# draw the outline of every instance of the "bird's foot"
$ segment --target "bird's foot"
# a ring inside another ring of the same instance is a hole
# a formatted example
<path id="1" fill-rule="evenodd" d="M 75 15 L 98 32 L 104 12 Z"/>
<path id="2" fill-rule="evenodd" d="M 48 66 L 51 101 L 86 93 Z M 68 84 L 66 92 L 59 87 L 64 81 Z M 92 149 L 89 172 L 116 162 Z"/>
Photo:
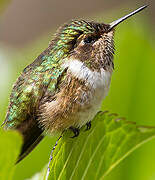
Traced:
<path id="1" fill-rule="evenodd" d="M 74 134 L 75 135 L 70 138 L 74 138 L 78 136 L 80 131 L 79 128 L 76 128 L 71 126 L 69 129 L 74 133 Z"/>
<path id="2" fill-rule="evenodd" d="M 87 122 L 86 124 L 87 128 L 86 126 L 86 131 L 91 129 L 91 121 Z"/>

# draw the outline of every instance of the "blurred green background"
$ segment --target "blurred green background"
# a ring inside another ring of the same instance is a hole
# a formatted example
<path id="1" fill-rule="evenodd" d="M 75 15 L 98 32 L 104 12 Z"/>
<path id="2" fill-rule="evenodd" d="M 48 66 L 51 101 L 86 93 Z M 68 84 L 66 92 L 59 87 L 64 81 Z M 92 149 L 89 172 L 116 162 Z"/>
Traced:
<path id="1" fill-rule="evenodd" d="M 77 18 L 81 18 L 107 22 L 108 23 L 145 4 L 145 1 L 123 1 L 119 0 L 117 1 L 111 0 L 107 1 L 103 0 L 90 1 L 86 0 L 73 1 L 69 0 L 65 2 L 53 0 L 54 1 L 47 0 L 45 1 L 37 0 L 29 1 L 31 0 L 15 1 L 10 1 L 7 6 L 3 11 L 0 18 L 0 123 L 4 120 L 7 108 L 9 96 L 13 83 L 25 66 L 32 62 L 48 45 L 53 33 L 58 26 L 70 19 Z M 154 21 L 155 11 L 155 3 L 153 0 L 149 2 L 150 6 L 147 9 L 123 23 L 117 28 L 115 36 L 115 43 L 116 49 L 115 60 L 115 70 L 113 74 L 110 92 L 103 103 L 102 110 L 108 110 L 111 112 L 115 112 L 131 121 L 135 121 L 139 125 L 146 125 L 155 126 L 155 69 L 155 25 Z M 113 170 L 106 178 L 106 180 L 155 180 L 155 142 L 153 141 L 141 147 L 133 153 Z M 29 178 L 37 172 L 41 170 L 48 161 L 49 155 L 56 138 L 46 137 L 31 154 L 17 165 L 14 177 L 15 180 L 21 180 Z"/>

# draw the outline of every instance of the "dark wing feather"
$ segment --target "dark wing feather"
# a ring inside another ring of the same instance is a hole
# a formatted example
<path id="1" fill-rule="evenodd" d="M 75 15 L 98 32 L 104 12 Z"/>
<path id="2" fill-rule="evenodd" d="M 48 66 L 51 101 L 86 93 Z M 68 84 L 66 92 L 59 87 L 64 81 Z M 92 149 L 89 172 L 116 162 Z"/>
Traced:
<path id="1" fill-rule="evenodd" d="M 5 125 L 4 129 L 15 129 L 21 132 L 23 136 L 24 141 L 23 146 L 21 152 L 17 161 L 18 162 L 23 159 L 26 155 L 30 153 L 33 149 L 43 138 L 43 130 L 38 123 L 37 118 L 37 111 L 41 100 L 46 93 L 52 94 L 55 90 L 58 77 L 62 74 L 63 69 L 56 67 L 60 66 L 58 62 L 53 64 L 53 59 L 48 51 L 43 51 L 44 54 L 39 56 L 32 64 L 26 67 L 20 76 L 17 80 L 13 88 L 10 98 L 10 103 L 8 109 L 6 118 L 3 124 Z"/>
<path id="2" fill-rule="evenodd" d="M 25 143 L 23 143 L 21 151 L 19 156 L 16 162 L 17 163 L 18 163 L 32 151 L 35 147 L 43 138 L 44 137 L 43 132 L 43 128 L 40 127 L 38 123 L 35 119 L 31 119 L 32 117 L 29 118 L 29 119 L 22 123 L 17 127 L 17 130 L 22 133 L 23 137 L 23 142 Z"/>

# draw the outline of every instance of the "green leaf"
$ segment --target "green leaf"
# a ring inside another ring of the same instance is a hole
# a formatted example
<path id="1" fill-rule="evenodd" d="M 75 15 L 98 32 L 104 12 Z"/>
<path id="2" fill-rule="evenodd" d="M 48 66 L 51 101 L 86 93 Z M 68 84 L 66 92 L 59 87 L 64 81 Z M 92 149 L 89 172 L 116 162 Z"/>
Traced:
<path id="1" fill-rule="evenodd" d="M 13 173 L 15 168 L 15 164 L 17 157 L 19 155 L 21 144 L 22 146 L 22 139 L 18 132 L 12 131 L 3 131 L 1 128 L 0 130 L 0 179 L 3 180 L 8 180 L 13 179 Z"/>
<path id="2" fill-rule="evenodd" d="M 45 166 L 43 170 L 41 172 L 37 173 L 32 177 L 29 179 L 26 180 L 46 180 L 46 178 L 47 166 Z"/>
<path id="3" fill-rule="evenodd" d="M 69 138 L 73 135 L 71 131 L 67 131 L 61 140 L 59 141 L 53 154 L 53 159 L 50 165 L 50 173 L 48 179 L 51 180 L 83 180 L 87 179 L 91 180 L 98 179 L 103 179 L 116 165 L 133 151 L 141 145 L 149 140 L 153 139 L 155 136 L 155 127 L 150 127 L 136 126 L 136 124 L 132 122 L 129 122 L 122 118 L 118 118 L 116 114 L 110 114 L 103 112 L 99 112 L 96 116 L 92 122 L 92 127 L 90 131 L 85 131 L 84 127 L 79 131 L 81 131 L 80 135 L 76 138 Z"/>

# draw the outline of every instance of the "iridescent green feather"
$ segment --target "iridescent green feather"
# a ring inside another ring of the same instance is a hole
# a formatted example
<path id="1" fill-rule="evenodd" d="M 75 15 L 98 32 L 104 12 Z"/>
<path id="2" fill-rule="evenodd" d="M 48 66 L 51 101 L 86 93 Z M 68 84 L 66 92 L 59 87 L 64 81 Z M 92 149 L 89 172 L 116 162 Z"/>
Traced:
<path id="1" fill-rule="evenodd" d="M 64 60 L 69 54 L 72 49 L 77 38 L 83 33 L 90 33 L 95 30 L 91 23 L 86 22 L 81 20 L 82 21 L 78 21 L 74 20 L 76 21 L 71 21 L 71 23 L 63 26 L 59 29 L 48 47 L 33 63 L 26 67 L 21 75 L 17 80 L 13 88 L 10 98 L 10 103 L 7 114 L 6 119 L 4 123 L 6 128 L 16 128 L 20 123 L 27 119 L 27 117 L 33 115 L 39 104 L 40 99 L 44 96 L 46 90 L 47 91 L 52 94 L 55 90 L 55 86 L 58 78 L 64 70 L 61 65 Z"/>
<path id="2" fill-rule="evenodd" d="M 63 70 L 64 69 L 54 69 L 51 64 L 51 69 L 47 68 L 48 64 L 48 62 L 46 67 L 46 65 L 42 66 L 42 68 L 35 67 L 33 70 L 29 71 L 25 74 L 23 73 L 19 79 L 17 81 L 12 91 L 10 100 L 10 104 L 7 115 L 6 120 L 6 126 L 9 128 L 14 128 L 22 121 L 23 121 L 34 112 L 38 105 L 39 101 L 43 96 L 47 88 L 51 93 L 55 90 L 54 88 L 57 81 L 57 79 Z"/>

